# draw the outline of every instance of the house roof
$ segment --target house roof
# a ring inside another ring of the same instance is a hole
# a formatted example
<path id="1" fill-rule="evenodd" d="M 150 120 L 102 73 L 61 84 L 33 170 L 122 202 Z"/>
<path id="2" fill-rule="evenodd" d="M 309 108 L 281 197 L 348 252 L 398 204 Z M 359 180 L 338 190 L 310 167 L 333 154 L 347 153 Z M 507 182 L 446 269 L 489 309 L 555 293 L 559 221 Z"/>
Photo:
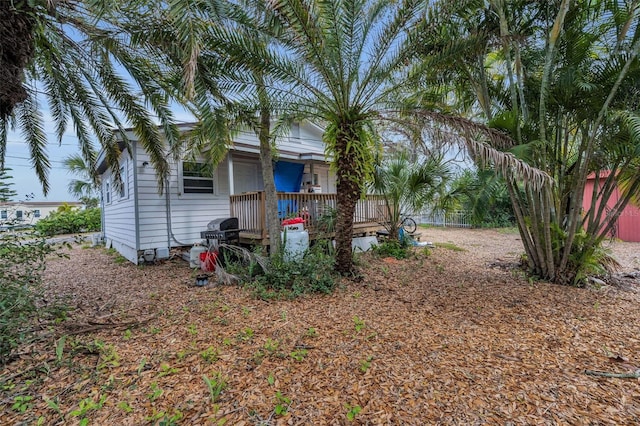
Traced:
<path id="1" fill-rule="evenodd" d="M 317 161 L 322 162 L 327 161 L 323 150 L 315 149 L 311 146 L 306 146 L 308 150 L 302 152 L 284 148 L 282 147 L 278 148 L 278 154 L 280 158 L 288 160 L 311 161 Z M 233 152 L 239 152 L 259 155 L 259 146 L 251 143 L 243 142 L 244 137 L 239 136 L 233 141 L 229 150 Z M 106 160 L 106 152 L 102 149 L 99 154 L 96 162 L 98 175 L 104 173 L 108 167 Z M 181 131 L 188 131 L 197 123 L 193 122 L 185 122 L 177 124 Z M 321 126 L 312 122 L 304 122 L 313 129 L 321 133 L 323 130 Z M 124 130 L 128 133 L 128 138 L 132 141 L 136 139 L 132 128 L 128 128 Z M 118 140 L 118 146 L 121 151 L 125 150 L 126 144 L 123 140 Z"/>

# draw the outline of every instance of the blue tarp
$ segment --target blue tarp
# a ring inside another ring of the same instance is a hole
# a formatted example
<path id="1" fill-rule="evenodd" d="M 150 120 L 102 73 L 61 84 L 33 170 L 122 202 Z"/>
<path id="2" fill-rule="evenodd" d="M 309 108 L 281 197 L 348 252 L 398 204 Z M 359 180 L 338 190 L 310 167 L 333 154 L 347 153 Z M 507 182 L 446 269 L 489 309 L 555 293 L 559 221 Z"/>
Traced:
<path id="1" fill-rule="evenodd" d="M 285 192 L 299 192 L 302 181 L 304 168 L 304 164 L 286 162 L 282 161 L 279 161 L 275 163 L 274 175 L 276 191 Z"/>
<path id="2" fill-rule="evenodd" d="M 299 192 L 302 182 L 304 168 L 304 164 L 286 162 L 282 161 L 277 161 L 274 170 L 274 175 L 276 191 L 283 192 Z M 286 217 L 298 210 L 294 200 L 280 200 L 278 203 L 278 214 L 281 219 Z"/>

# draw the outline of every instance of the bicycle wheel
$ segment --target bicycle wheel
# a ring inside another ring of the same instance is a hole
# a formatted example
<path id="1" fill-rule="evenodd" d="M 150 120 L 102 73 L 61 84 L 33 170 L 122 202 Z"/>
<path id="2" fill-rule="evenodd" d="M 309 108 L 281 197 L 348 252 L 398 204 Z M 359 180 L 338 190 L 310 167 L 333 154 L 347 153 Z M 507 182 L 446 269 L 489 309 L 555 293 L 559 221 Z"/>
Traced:
<path id="1" fill-rule="evenodd" d="M 411 234 L 415 233 L 417 229 L 417 225 L 415 221 L 415 220 L 410 217 L 405 217 L 402 222 L 402 226 L 405 231 L 410 234 Z"/>

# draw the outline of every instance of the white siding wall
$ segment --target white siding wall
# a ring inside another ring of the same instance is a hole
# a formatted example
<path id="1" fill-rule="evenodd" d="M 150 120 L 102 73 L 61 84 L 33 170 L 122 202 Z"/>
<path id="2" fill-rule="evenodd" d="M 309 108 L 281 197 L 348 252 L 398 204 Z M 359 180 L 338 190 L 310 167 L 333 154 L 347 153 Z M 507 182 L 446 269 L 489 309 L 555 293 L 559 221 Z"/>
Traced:
<path id="1" fill-rule="evenodd" d="M 168 236 L 166 208 L 167 203 L 166 195 L 159 195 L 157 191 L 156 178 L 152 167 L 147 166 L 144 171 L 138 174 L 139 222 L 140 243 L 138 249 L 165 248 L 169 242 L 170 247 L 192 244 L 201 240 L 200 232 L 206 229 L 206 225 L 213 219 L 229 216 L 229 200 L 228 167 L 227 159 L 224 159 L 214 173 L 216 194 L 182 194 L 181 189 L 178 164 L 173 166 L 169 185 L 171 220 L 171 230 L 174 234 L 175 240 Z M 148 161 L 145 154 L 140 154 L 137 162 Z"/>
<path id="2" fill-rule="evenodd" d="M 324 154 L 325 145 L 322 141 L 322 133 L 316 128 L 308 124 L 301 124 L 298 128 L 294 128 L 288 137 L 280 137 L 277 142 L 278 149 L 285 151 L 291 151 L 301 153 L 307 153 Z"/>
<path id="3" fill-rule="evenodd" d="M 119 192 L 113 183 L 113 179 L 110 169 L 103 174 L 103 200 L 105 201 L 104 208 L 104 232 L 107 243 L 114 247 L 124 256 L 132 262 L 137 263 L 137 256 L 135 256 L 136 243 L 135 220 L 135 206 L 133 182 L 133 161 L 129 152 L 125 151 L 122 156 L 120 164 L 123 165 L 126 161 L 125 192 L 125 197 L 121 198 Z M 106 203 L 105 184 L 108 180 L 109 184 L 110 192 L 110 202 Z"/>

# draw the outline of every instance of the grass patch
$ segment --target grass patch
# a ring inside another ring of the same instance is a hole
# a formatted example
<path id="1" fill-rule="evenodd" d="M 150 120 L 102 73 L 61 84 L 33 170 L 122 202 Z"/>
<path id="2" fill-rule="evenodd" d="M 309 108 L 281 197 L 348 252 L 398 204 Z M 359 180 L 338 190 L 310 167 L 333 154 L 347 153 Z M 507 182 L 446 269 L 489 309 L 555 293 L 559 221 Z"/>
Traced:
<path id="1" fill-rule="evenodd" d="M 447 242 L 445 243 L 437 242 L 433 244 L 437 247 L 459 252 L 463 252 L 467 250 L 458 246 L 453 243 L 449 243 Z"/>

